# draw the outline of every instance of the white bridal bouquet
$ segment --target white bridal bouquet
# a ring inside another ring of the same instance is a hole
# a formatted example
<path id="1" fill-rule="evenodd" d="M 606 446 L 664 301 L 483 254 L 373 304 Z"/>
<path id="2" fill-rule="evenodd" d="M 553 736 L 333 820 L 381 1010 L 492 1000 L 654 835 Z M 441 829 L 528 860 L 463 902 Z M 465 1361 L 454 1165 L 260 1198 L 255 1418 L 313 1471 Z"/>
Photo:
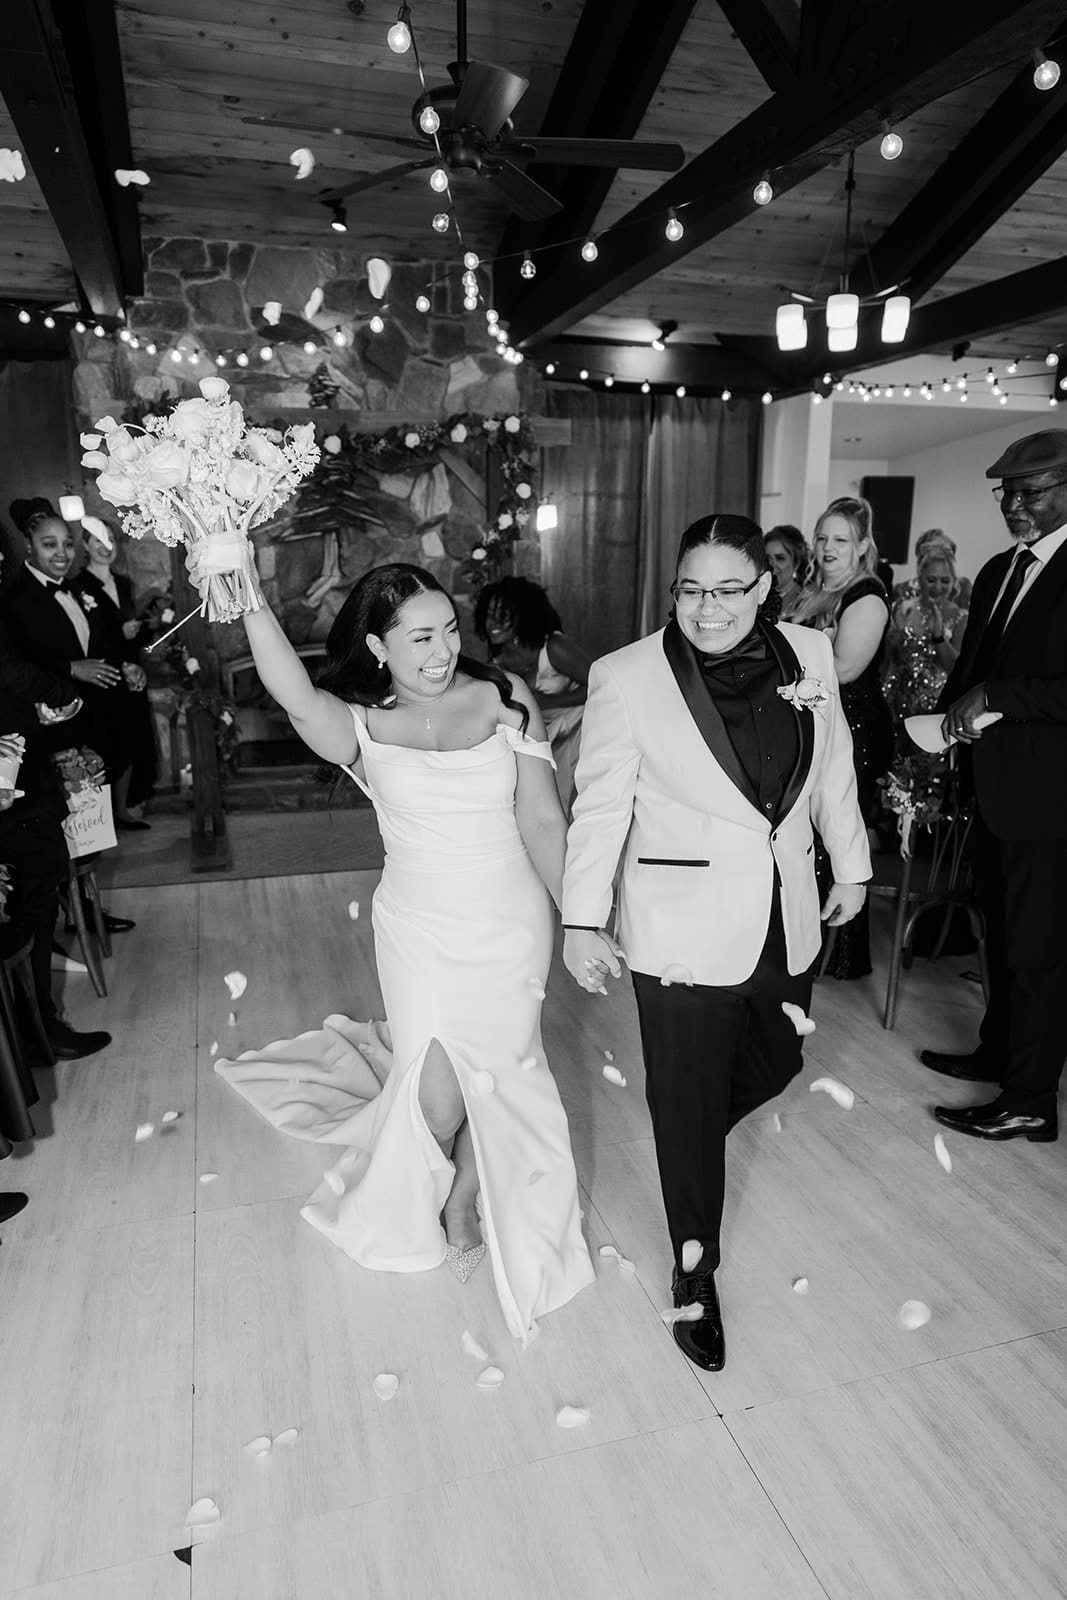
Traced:
<path id="1" fill-rule="evenodd" d="M 201 397 L 180 401 L 167 416 L 148 415 L 142 428 L 106 417 L 96 423 L 96 432 L 81 435 L 83 467 L 99 470 L 98 487 L 103 498 L 124 510 L 121 521 L 130 537 L 141 538 L 149 533 L 170 547 L 183 542 L 189 547 L 188 566 L 201 592 L 202 610 L 211 621 L 228 622 L 263 606 L 248 532 L 273 515 L 317 465 L 320 456 L 311 422 L 291 427 L 283 436 L 275 430 L 247 426 L 241 404 L 229 399 L 229 384 L 217 376 L 200 380 Z"/>

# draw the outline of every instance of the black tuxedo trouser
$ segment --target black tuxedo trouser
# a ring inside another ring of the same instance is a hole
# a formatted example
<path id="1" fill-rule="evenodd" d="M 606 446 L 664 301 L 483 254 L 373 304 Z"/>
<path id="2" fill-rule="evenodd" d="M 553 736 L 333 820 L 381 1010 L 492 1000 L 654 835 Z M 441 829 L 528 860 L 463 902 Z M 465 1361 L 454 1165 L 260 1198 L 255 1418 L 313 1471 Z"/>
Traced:
<path id="1" fill-rule="evenodd" d="M 1059 1079 L 1067 1052 L 1067 839 L 1023 841 L 997 839 L 977 816 L 972 830 L 970 854 L 977 899 L 984 918 L 990 997 L 980 1030 L 981 1048 L 995 1070 L 1002 1071 L 1002 1103 L 1012 1109 L 1039 1115 L 1055 1109 Z"/>
<path id="2" fill-rule="evenodd" d="M 697 1239 L 703 1244 L 702 1268 L 716 1268 L 720 1261 L 720 1231 L 724 1199 L 726 1135 L 738 1121 L 779 1094 L 802 1068 L 802 1041 L 781 1008 L 784 1000 L 808 1010 L 812 988 L 812 969 L 797 975 L 788 974 L 779 896 L 775 893 L 769 930 L 755 970 L 743 983 L 727 986 L 662 986 L 658 977 L 633 972 L 646 1076 L 646 1093 L 652 1120 L 667 1223 L 677 1266 L 686 1240 Z"/>

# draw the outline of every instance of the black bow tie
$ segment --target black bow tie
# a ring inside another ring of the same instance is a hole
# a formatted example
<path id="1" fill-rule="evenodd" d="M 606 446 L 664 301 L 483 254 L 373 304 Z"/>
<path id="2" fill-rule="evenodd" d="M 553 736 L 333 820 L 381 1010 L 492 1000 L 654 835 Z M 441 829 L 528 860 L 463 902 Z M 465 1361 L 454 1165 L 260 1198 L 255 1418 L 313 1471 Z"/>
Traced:
<path id="1" fill-rule="evenodd" d="M 766 660 L 767 648 L 764 638 L 757 628 L 753 628 L 749 634 L 736 645 L 726 652 L 711 654 L 697 651 L 701 670 L 707 675 L 712 675 L 722 668 L 743 661 L 756 662 Z"/>

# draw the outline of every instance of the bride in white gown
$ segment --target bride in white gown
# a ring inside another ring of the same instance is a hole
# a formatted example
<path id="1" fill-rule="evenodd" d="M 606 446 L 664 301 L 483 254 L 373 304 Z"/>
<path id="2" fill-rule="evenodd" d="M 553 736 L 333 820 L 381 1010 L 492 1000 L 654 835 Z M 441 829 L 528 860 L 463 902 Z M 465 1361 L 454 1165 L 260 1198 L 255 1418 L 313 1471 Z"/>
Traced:
<path id="1" fill-rule="evenodd" d="M 371 918 L 388 1027 L 331 1015 L 320 1029 L 217 1064 L 216 1070 L 278 1128 L 343 1149 L 301 1214 L 365 1268 L 419 1272 L 447 1262 L 465 1279 L 487 1248 L 502 1311 L 510 1333 L 526 1343 L 539 1316 L 564 1304 L 595 1276 L 581 1230 L 576 1176 L 564 1112 L 540 1042 L 540 1008 L 552 952 L 552 900 L 559 904 L 566 833 L 544 729 L 532 694 L 520 680 L 462 656 L 453 602 L 428 572 L 398 563 L 367 572 L 344 603 L 327 638 L 328 671 L 317 689 L 268 608 L 243 619 L 259 675 L 305 742 L 325 760 L 342 765 L 374 803 L 387 855 Z"/>

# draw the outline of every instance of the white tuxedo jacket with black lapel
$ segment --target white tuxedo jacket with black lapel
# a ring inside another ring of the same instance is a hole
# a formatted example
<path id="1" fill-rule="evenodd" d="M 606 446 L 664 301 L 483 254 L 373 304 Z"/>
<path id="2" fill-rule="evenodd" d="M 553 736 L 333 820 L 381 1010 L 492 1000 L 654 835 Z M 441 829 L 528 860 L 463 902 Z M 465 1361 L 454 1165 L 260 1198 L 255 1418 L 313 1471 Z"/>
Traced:
<path id="1" fill-rule="evenodd" d="M 822 632 L 784 624 L 762 629 L 788 683 L 818 678 L 830 694 L 827 703 L 814 710 L 798 708 L 799 756 L 776 820 L 763 812 L 700 673 L 693 651 L 675 626 L 599 659 L 591 670 L 576 779 L 578 794 L 569 831 L 563 893 L 563 923 L 601 927 L 609 923 L 616 866 L 624 853 L 617 932 L 631 970 L 661 976 L 672 964 L 686 967 L 697 985 L 740 984 L 754 971 L 768 931 L 775 865 L 778 869 L 789 972 L 800 973 L 814 961 L 821 943 L 820 907 L 813 866 L 813 823 L 826 843 L 836 882 L 861 883 L 872 875 L 867 837 L 857 800 L 851 736 L 841 708 L 831 644 Z"/>

